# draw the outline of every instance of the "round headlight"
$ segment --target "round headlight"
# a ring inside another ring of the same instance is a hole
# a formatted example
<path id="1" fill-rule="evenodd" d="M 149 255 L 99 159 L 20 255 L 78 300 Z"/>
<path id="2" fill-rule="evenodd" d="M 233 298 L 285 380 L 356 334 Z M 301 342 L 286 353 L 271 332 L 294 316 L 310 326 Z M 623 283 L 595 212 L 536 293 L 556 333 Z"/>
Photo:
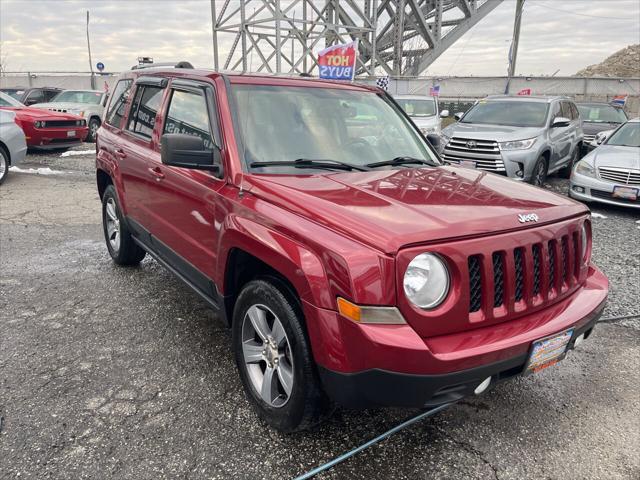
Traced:
<path id="1" fill-rule="evenodd" d="M 586 222 L 582 224 L 581 233 L 581 252 L 583 261 L 586 261 L 586 257 L 588 248 L 588 242 L 587 227 Z"/>
<path id="2" fill-rule="evenodd" d="M 405 273 L 403 281 L 404 292 L 408 299 L 415 305 L 423 309 L 430 309 L 435 307 L 442 303 L 446 296 L 449 290 L 449 274 L 446 266 L 444 262 L 439 256 L 429 253 L 422 253 L 414 258 L 409 264 Z"/>

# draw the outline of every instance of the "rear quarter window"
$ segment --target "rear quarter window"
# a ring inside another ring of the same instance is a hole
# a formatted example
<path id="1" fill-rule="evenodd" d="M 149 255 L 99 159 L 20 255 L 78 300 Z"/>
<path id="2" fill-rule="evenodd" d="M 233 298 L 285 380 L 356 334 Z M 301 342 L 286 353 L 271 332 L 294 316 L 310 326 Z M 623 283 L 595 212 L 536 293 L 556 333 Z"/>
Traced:
<path id="1" fill-rule="evenodd" d="M 132 80 L 120 80 L 117 84 L 114 90 L 105 118 L 106 123 L 119 129 L 120 127 L 123 116 L 124 117 L 126 105 L 131 90 Z"/>

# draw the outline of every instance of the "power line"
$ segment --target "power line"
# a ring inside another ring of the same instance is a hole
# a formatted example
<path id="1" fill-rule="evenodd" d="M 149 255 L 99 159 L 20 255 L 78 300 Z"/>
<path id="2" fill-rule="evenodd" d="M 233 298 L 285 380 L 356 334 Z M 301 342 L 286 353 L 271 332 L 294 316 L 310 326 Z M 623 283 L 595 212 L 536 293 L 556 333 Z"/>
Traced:
<path id="1" fill-rule="evenodd" d="M 539 6 L 545 8 L 552 10 L 575 15 L 593 18 L 604 19 L 624 20 L 628 20 L 637 21 L 637 19 L 632 17 L 615 17 L 599 15 L 593 15 L 587 14 L 555 8 L 550 6 L 539 3 L 532 3 L 531 5 Z"/>

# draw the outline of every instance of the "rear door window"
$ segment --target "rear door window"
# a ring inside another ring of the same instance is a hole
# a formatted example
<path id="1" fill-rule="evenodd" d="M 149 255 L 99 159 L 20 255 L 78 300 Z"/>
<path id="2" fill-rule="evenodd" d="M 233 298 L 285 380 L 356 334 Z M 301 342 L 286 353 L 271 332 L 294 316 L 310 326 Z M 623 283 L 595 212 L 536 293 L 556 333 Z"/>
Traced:
<path id="1" fill-rule="evenodd" d="M 28 95 L 25 100 L 25 103 L 30 105 L 31 104 L 41 103 L 45 101 L 43 91 L 39 89 L 33 89 Z"/>
<path id="2" fill-rule="evenodd" d="M 163 88 L 159 87 L 144 85 L 138 85 L 129 116 L 126 129 L 139 135 L 147 138 L 151 138 L 156 119 L 156 115 L 162 100 Z"/>
<path id="3" fill-rule="evenodd" d="M 172 91 L 168 112 L 164 127 L 164 133 L 176 133 L 192 135 L 202 138 L 206 149 L 210 150 L 214 150 L 214 144 L 212 136 L 211 124 L 206 99 L 203 92 L 195 90 L 179 90 L 177 89 Z"/>
<path id="4" fill-rule="evenodd" d="M 124 117 L 126 105 L 132 85 L 132 80 L 120 80 L 114 90 L 111 103 L 105 116 L 105 122 L 117 128 L 120 128 L 122 118 Z"/>

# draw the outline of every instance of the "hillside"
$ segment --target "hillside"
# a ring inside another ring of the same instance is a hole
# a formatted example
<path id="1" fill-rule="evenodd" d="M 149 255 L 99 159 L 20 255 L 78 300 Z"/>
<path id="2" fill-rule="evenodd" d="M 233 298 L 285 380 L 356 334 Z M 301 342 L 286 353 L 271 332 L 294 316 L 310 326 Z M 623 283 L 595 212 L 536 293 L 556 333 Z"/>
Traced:
<path id="1" fill-rule="evenodd" d="M 577 72 L 574 76 L 589 77 L 640 77 L 640 44 L 632 45 L 620 50 L 607 58 L 602 63 L 591 65 Z"/>

